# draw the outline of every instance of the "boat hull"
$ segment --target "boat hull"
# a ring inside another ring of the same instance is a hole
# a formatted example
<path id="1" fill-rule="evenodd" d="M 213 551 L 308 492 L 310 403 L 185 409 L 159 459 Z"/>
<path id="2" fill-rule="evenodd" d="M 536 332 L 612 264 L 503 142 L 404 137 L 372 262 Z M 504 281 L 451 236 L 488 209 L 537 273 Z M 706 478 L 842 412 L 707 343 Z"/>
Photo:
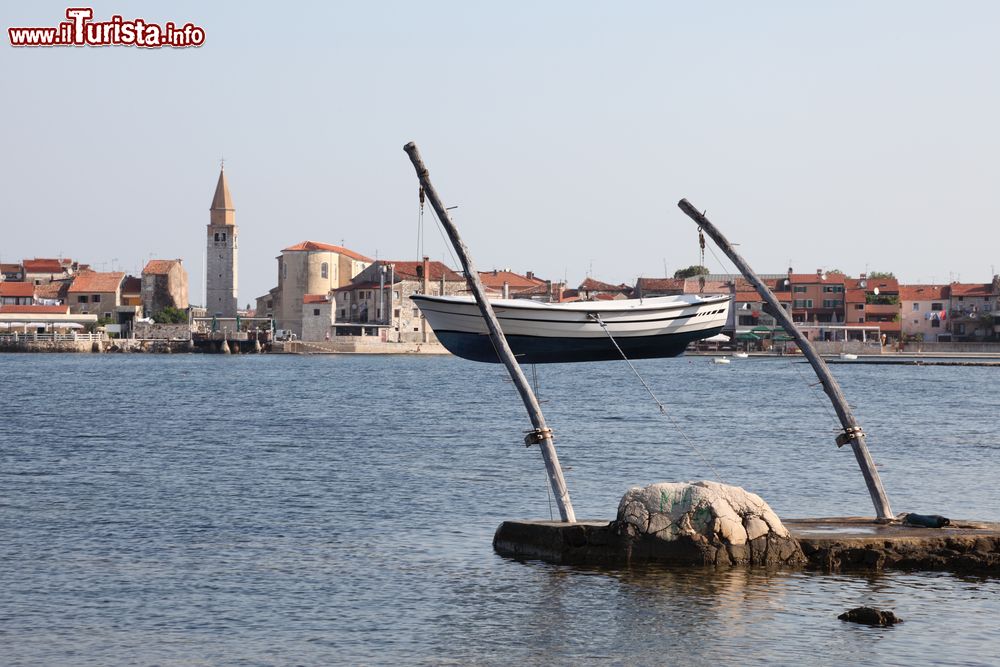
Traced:
<path id="1" fill-rule="evenodd" d="M 616 340 L 621 350 L 620 354 L 609 338 L 541 337 L 510 335 L 505 336 L 512 351 L 519 362 L 531 364 L 620 360 L 623 352 L 629 359 L 663 358 L 680 356 L 690 342 L 717 334 L 723 329 L 721 325 L 714 329 L 682 333 L 635 337 L 624 337 Z M 488 335 L 467 332 L 441 331 L 435 332 L 439 340 L 452 354 L 468 360 L 491 363 L 501 363 Z"/>
<path id="2" fill-rule="evenodd" d="M 690 342 L 714 336 L 724 327 L 729 309 L 729 297 L 678 296 L 651 299 L 604 302 L 576 302 L 568 304 L 544 304 L 514 300 L 500 300 L 491 302 L 495 315 L 516 358 L 523 363 L 565 363 L 620 359 L 622 354 L 631 359 L 679 356 Z M 414 295 L 412 299 L 421 310 L 441 343 L 456 356 L 475 361 L 499 363 L 499 356 L 495 350 L 478 307 L 472 298 Z"/>

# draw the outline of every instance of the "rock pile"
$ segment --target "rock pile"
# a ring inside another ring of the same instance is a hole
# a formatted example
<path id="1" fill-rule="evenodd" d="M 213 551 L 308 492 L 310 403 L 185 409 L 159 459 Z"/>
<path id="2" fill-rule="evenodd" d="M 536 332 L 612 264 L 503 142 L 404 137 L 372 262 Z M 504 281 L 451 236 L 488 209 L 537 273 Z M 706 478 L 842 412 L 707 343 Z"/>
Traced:
<path id="1" fill-rule="evenodd" d="M 616 532 L 625 542 L 629 560 L 636 558 L 691 564 L 737 565 L 779 565 L 804 563 L 806 559 L 798 543 L 785 528 L 778 517 L 760 497 L 741 488 L 707 481 L 689 483 L 658 483 L 630 489 L 621 500 L 615 525 Z"/>

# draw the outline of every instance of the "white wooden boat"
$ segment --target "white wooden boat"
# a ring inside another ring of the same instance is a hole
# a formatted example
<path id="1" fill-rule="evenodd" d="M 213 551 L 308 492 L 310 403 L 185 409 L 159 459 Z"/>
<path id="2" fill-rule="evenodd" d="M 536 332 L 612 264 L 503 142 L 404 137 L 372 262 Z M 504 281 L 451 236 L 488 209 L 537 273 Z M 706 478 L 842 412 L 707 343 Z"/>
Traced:
<path id="1" fill-rule="evenodd" d="M 612 336 L 625 355 L 630 359 L 680 356 L 688 343 L 718 334 L 726 321 L 730 305 L 730 296 L 679 295 L 641 299 L 547 303 L 521 299 L 491 300 L 491 304 L 511 348 L 520 363 L 550 363 L 611 360 L 622 357 L 608 334 Z M 476 361 L 500 363 L 478 307 L 473 297 L 414 295 L 412 299 L 422 312 L 441 343 L 456 356 Z"/>
<path id="2" fill-rule="evenodd" d="M 726 365 L 731 363 L 730 359 L 723 357 L 716 357 L 712 359 L 712 363 L 720 365 Z"/>
<path id="3" fill-rule="evenodd" d="M 734 357 L 732 358 L 743 359 L 747 359 L 749 358 L 749 354 L 745 352 L 735 352 L 732 356 Z"/>

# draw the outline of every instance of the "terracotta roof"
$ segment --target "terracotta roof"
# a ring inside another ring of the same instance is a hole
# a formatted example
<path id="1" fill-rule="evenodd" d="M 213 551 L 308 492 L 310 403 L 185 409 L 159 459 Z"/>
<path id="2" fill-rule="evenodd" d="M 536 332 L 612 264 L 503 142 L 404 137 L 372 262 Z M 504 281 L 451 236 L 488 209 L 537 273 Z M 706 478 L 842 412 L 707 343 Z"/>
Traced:
<path id="1" fill-rule="evenodd" d="M 303 303 L 306 304 L 327 303 L 328 301 L 326 294 L 306 294 L 303 298 Z"/>
<path id="2" fill-rule="evenodd" d="M 41 258 L 29 259 L 22 260 L 22 264 L 26 273 L 62 273 L 64 269 L 63 263 L 59 259 Z"/>
<path id="3" fill-rule="evenodd" d="M 64 305 L 51 306 L 39 305 L 0 305 L 0 313 L 17 314 L 67 314 L 69 311 L 69 307 Z"/>
<path id="4" fill-rule="evenodd" d="M 877 287 L 880 292 L 889 292 L 894 293 L 899 291 L 899 284 L 897 279 L 891 278 L 876 278 L 872 279 L 852 278 L 846 278 L 845 285 L 849 288 L 860 288 L 865 289 L 870 292 Z M 865 286 L 860 285 L 863 280 L 865 282 Z"/>
<path id="5" fill-rule="evenodd" d="M 298 251 L 324 251 L 337 253 L 359 261 L 370 262 L 375 261 L 370 258 L 343 247 L 334 245 L 311 241 L 305 241 L 286 248 L 281 252 Z"/>
<path id="6" fill-rule="evenodd" d="M 583 291 L 625 292 L 631 291 L 631 287 L 625 284 L 615 285 L 607 283 L 588 277 L 579 285 L 578 290 Z"/>
<path id="7" fill-rule="evenodd" d="M 56 299 L 65 300 L 68 289 L 70 284 L 70 280 L 57 280 L 46 284 L 35 286 L 35 299 Z"/>
<path id="8" fill-rule="evenodd" d="M 951 297 L 963 296 L 976 297 L 991 296 L 993 293 L 993 286 L 991 283 L 979 284 L 973 284 L 953 283 L 949 285 Z"/>
<path id="9" fill-rule="evenodd" d="M 125 272 L 98 272 L 88 271 L 77 275 L 74 279 L 68 291 L 70 293 L 108 293 L 117 291 L 125 277 Z"/>
<path id="10" fill-rule="evenodd" d="M 397 277 L 413 280 L 423 279 L 417 275 L 417 268 L 422 266 L 422 262 L 418 261 L 397 261 L 383 260 L 382 263 L 387 265 L 391 264 L 394 265 L 394 272 Z M 439 281 L 443 275 L 446 281 L 465 281 L 464 277 L 460 274 L 454 271 L 439 261 L 430 261 L 428 267 L 429 280 L 434 281 Z"/>
<path id="11" fill-rule="evenodd" d="M 0 263 L 0 273 L 18 273 L 22 271 L 22 267 L 20 264 L 6 263 Z"/>
<path id="12" fill-rule="evenodd" d="M 546 282 L 541 284 L 532 286 L 525 289 L 511 290 L 511 294 L 520 296 L 535 295 L 547 295 L 549 292 L 549 286 Z M 553 283 L 551 287 L 553 295 L 557 296 L 560 287 L 563 283 Z"/>
<path id="13" fill-rule="evenodd" d="M 484 286 L 500 290 L 506 282 L 510 289 L 529 288 L 542 284 L 546 284 L 544 280 L 519 274 L 506 270 L 492 270 L 494 271 L 479 272 L 480 280 Z"/>
<path id="14" fill-rule="evenodd" d="M 899 289 L 900 293 L 900 299 L 905 301 L 942 300 L 947 299 L 948 286 L 926 285 L 900 285 Z"/>
<path id="15" fill-rule="evenodd" d="M 848 288 L 845 291 L 845 303 L 864 303 L 866 300 L 866 290 L 858 288 L 856 289 Z"/>
<path id="16" fill-rule="evenodd" d="M 685 279 L 679 278 L 648 278 L 640 277 L 637 281 L 637 286 L 640 290 L 649 291 L 669 290 L 680 291 L 684 291 Z"/>
<path id="17" fill-rule="evenodd" d="M 149 261 L 142 271 L 143 274 L 160 275 L 167 275 L 174 265 L 182 264 L 180 259 L 167 260 L 155 259 Z"/>
<path id="18" fill-rule="evenodd" d="M 4 281 L 0 283 L 0 297 L 29 297 L 34 298 L 35 294 L 35 287 L 33 283 L 19 282 Z"/>
<path id="19" fill-rule="evenodd" d="M 122 284 L 121 293 L 124 294 L 140 294 L 142 290 L 142 282 L 140 278 L 132 276 L 126 276 L 126 277 Z"/>
<path id="20" fill-rule="evenodd" d="M 820 275 L 814 274 L 790 274 L 787 279 L 792 283 L 837 284 L 844 284 L 847 279 L 845 275 L 836 273 L 826 273 L 825 281 Z"/>

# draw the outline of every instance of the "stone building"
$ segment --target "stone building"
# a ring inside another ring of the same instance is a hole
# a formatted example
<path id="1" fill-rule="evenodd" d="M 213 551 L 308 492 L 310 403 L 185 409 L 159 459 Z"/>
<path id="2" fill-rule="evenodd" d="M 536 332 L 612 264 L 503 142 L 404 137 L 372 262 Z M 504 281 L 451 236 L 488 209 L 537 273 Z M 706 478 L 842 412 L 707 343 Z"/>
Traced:
<path id="1" fill-rule="evenodd" d="M 302 307 L 302 330 L 301 341 L 323 341 L 328 339 L 332 334 L 331 326 L 334 320 L 333 313 L 334 306 L 330 294 L 308 294 L 304 296 Z"/>
<path id="2" fill-rule="evenodd" d="M 205 306 L 209 314 L 233 319 L 237 313 L 238 267 L 238 228 L 235 223 L 235 211 L 223 168 L 220 173 L 210 211 L 210 221 L 207 227 L 206 300 Z"/>
<path id="3" fill-rule="evenodd" d="M 413 294 L 452 295 L 469 295 L 464 277 L 440 262 L 425 258 L 421 261 L 401 261 L 379 260 L 357 275 L 351 284 L 334 291 L 334 327 L 336 336 L 353 336 L 364 335 L 379 336 L 384 342 L 436 342 L 436 338 L 419 309 L 410 298 Z"/>
<path id="4" fill-rule="evenodd" d="M 142 304 L 145 314 L 150 317 L 169 307 L 185 310 L 189 307 L 188 294 L 188 275 L 179 258 L 175 260 L 150 260 L 142 271 Z"/>
<path id="5" fill-rule="evenodd" d="M 307 241 L 282 249 L 282 254 L 276 258 L 278 262 L 278 286 L 256 301 L 258 316 L 274 316 L 276 328 L 291 331 L 297 336 L 302 337 L 303 302 L 306 295 L 325 295 L 341 287 L 351 284 L 351 280 L 373 263 L 372 259 L 344 247 L 311 241 Z"/>
<path id="6" fill-rule="evenodd" d="M 121 289 L 125 276 L 125 272 L 104 272 L 86 271 L 76 275 L 67 291 L 67 304 L 72 314 L 95 314 L 100 318 L 117 321 L 118 308 L 121 304 Z"/>

